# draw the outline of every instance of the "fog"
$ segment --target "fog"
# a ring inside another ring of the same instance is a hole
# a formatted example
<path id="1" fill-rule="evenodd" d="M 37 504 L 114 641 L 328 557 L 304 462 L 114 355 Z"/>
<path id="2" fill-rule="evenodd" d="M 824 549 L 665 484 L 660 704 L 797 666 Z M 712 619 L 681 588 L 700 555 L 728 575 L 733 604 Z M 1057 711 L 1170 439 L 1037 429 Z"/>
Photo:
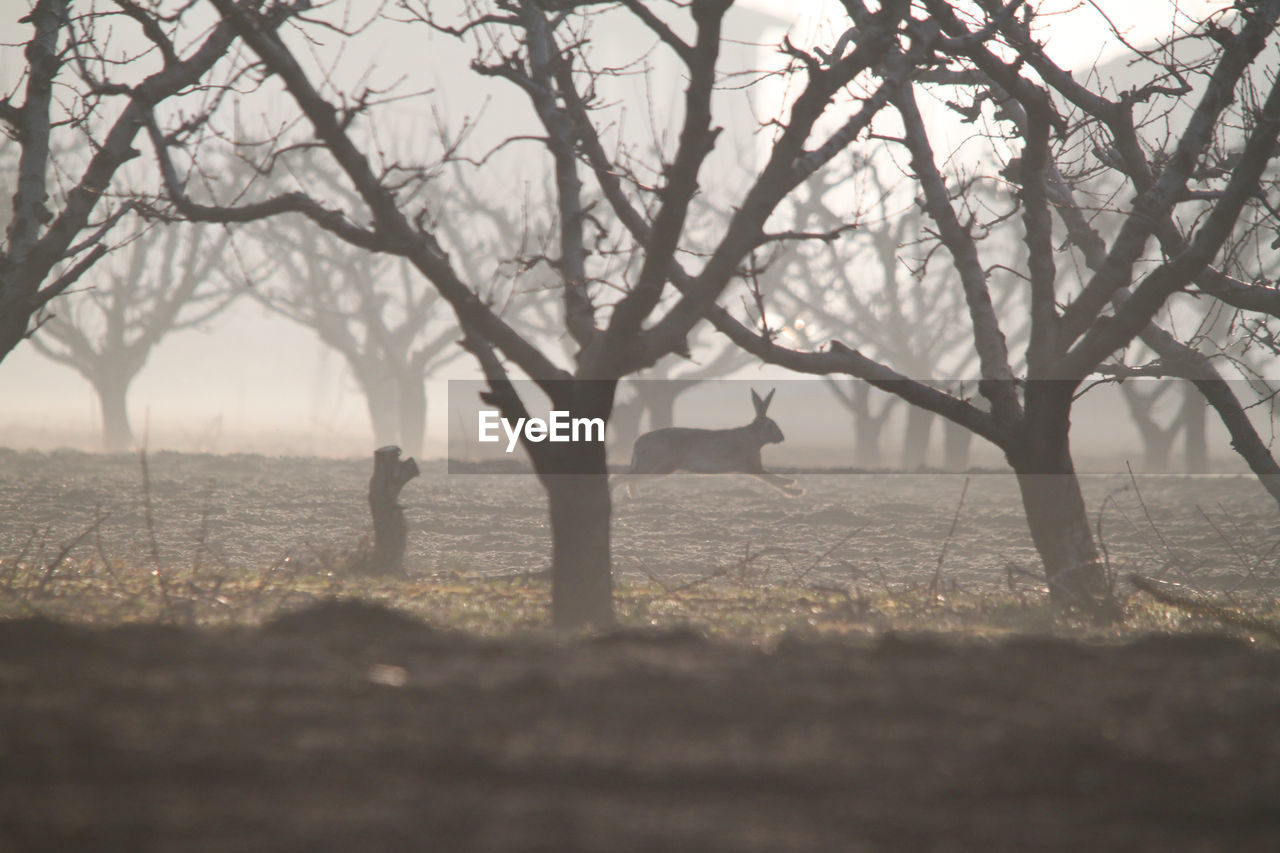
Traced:
<path id="1" fill-rule="evenodd" d="M 165 335 L 129 388 L 128 409 L 136 442 L 152 449 L 338 456 L 364 455 L 375 445 L 364 395 L 343 358 L 308 329 L 266 309 L 250 298 L 239 298 L 229 309 L 197 327 Z M 0 446 L 48 450 L 60 447 L 102 448 L 101 412 L 92 386 L 78 374 L 23 345 L 0 364 Z M 404 25 L 381 30 L 381 41 L 365 39 L 341 58 L 340 71 L 354 80 L 370 65 L 377 79 L 392 79 L 408 71 L 435 85 L 454 123 L 482 114 L 480 136 L 504 133 L 504 102 L 488 101 L 494 94 L 464 94 L 475 80 L 457 82 L 456 69 L 466 64 L 467 54 L 437 37 L 431 44 L 438 65 L 422 74 L 418 37 Z M 788 427 L 788 444 L 770 451 L 779 463 L 805 466 L 844 452 L 853 444 L 850 423 L 831 399 L 815 392 L 803 406 L 793 399 L 786 409 L 796 425 Z M 1074 422 L 1077 453 L 1113 465 L 1141 454 L 1142 438 L 1126 417 L 1120 417 L 1116 391 L 1101 389 L 1079 408 Z M 795 14 L 788 5 L 758 2 L 744 5 L 738 25 L 743 39 L 758 46 L 740 46 L 737 61 L 760 69 L 777 66 L 776 44 L 787 27 L 797 40 L 828 38 L 820 18 Z M 1068 15 L 1047 14 L 1047 49 L 1063 61 L 1080 66 L 1105 61 L 1121 47 L 1113 37 L 1099 37 L 1099 17 L 1081 9 Z M 428 378 L 424 456 L 441 457 L 451 450 L 448 382 L 478 376 L 471 358 L 463 356 Z M 751 108 L 736 110 L 728 138 L 717 147 L 741 164 L 766 142 L 755 124 L 789 96 L 768 79 L 751 89 Z M 676 421 L 683 425 L 722 425 L 750 409 L 721 406 L 705 385 L 681 396 Z M 1152 0 L 1105 10 L 1115 24 L 1137 42 L 1173 16 L 1168 5 Z M 797 381 L 794 375 L 778 368 L 743 365 L 725 375 L 761 387 Z M 429 124 L 428 103 L 396 110 L 406 145 Z M 884 431 L 882 468 L 901 462 L 901 408 Z M 957 147 L 966 132 L 950 112 L 933 103 L 928 118 Z M 19 46 L 0 48 L 0 89 L 12 88 L 20 65 Z M 708 190 L 712 197 L 734 187 L 735 171 L 721 163 Z M 1239 464 L 1222 451 L 1220 431 L 1209 441 L 1221 470 L 1237 470 Z M 1000 466 L 999 453 L 977 441 L 973 465 Z M 0 18 L 13 22 L 27 4 L 21 0 L 0 0 Z M 90 276 L 53 311 L 61 314 L 99 279 Z M 932 367 L 938 379 L 962 378 L 968 374 L 945 364 Z M 929 464 L 940 464 L 941 429 L 933 429 Z M 710 359 L 714 350 L 705 342 L 694 363 Z M 637 134 L 648 130 L 633 114 L 628 128 Z M 610 456 L 625 461 L 628 448 L 619 446 Z M 10 26 L 4 31 L 18 40 L 24 28 Z M 1261 423 L 1266 412 L 1252 413 Z"/>

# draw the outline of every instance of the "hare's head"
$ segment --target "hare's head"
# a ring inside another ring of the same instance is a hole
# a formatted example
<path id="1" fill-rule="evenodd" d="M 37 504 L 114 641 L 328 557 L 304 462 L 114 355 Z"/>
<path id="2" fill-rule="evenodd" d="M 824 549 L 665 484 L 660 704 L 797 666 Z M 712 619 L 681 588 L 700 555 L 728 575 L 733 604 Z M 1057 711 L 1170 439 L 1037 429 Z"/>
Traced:
<path id="1" fill-rule="evenodd" d="M 752 402 L 757 416 L 751 425 L 760 433 L 763 443 L 781 443 L 785 437 L 777 423 L 768 417 L 766 413 L 776 390 L 772 389 L 766 397 L 762 398 L 752 389 L 751 394 Z"/>

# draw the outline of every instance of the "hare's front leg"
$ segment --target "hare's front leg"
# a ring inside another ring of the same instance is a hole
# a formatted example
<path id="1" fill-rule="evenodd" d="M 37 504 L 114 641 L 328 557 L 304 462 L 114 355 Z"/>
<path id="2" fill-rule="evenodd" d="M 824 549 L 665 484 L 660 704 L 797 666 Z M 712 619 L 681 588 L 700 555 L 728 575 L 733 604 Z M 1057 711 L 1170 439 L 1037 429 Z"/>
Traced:
<path id="1" fill-rule="evenodd" d="M 797 485 L 797 481 L 791 478 L 773 473 L 764 468 L 761 455 L 758 451 L 747 463 L 744 467 L 744 472 L 766 483 L 791 497 L 801 497 L 805 492 L 804 488 Z"/>
<path id="2" fill-rule="evenodd" d="M 663 475 L 649 474 L 632 474 L 627 476 L 626 488 L 626 492 L 629 499 L 634 499 L 640 496 L 640 492 L 637 487 L 638 481 L 643 480 L 648 481 Z"/>
<path id="3" fill-rule="evenodd" d="M 749 472 L 751 475 L 777 489 L 790 497 L 799 497 L 805 495 L 805 489 L 797 483 L 796 479 L 764 471 L 758 472 Z"/>
<path id="4" fill-rule="evenodd" d="M 611 495 L 620 486 L 625 485 L 625 491 L 628 499 L 633 499 L 639 497 L 639 491 L 637 488 L 637 481 L 642 479 L 647 480 L 652 479 L 658 475 L 627 472 L 620 472 L 612 475 L 610 482 L 610 489 Z"/>

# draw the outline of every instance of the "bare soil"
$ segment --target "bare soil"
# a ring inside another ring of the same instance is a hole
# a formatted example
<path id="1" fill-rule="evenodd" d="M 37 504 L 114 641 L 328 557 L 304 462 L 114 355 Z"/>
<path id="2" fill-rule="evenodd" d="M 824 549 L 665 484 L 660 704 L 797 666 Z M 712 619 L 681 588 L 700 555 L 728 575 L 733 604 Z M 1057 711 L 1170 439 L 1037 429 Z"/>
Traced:
<path id="1" fill-rule="evenodd" d="M 710 641 L 691 631 L 630 629 L 600 637 L 561 641 L 544 635 L 490 639 L 444 632 L 375 605 L 323 603 L 252 626 L 193 629 L 148 625 L 86 627 L 33 618 L 0 621 L 0 851 L 517 850 L 1278 850 L 1280 838 L 1280 652 L 1224 636 L 1158 636 L 1117 645 L 1023 636 L 994 642 L 893 635 L 857 640 L 788 638 L 767 647 Z M 997 588 L 1009 582 L 1008 563 L 1035 568 L 1008 479 L 974 476 L 955 536 L 947 538 L 963 477 L 804 478 L 809 494 L 792 502 L 751 480 L 676 478 L 619 507 L 615 534 L 620 572 L 679 579 L 739 560 L 745 547 L 767 552 L 760 571 L 787 582 L 913 584 L 933 576 L 942 544 L 950 583 Z M 144 497 L 149 494 L 162 562 L 207 559 L 243 566 L 346 548 L 363 533 L 366 462 L 155 455 L 144 491 L 136 458 L 0 453 L 0 556 L 13 554 L 34 535 L 67 542 L 101 515 L 102 550 L 135 555 L 150 547 Z M 1217 587 L 1275 592 L 1274 514 L 1248 480 L 1142 481 L 1144 510 L 1122 478 L 1086 483 L 1116 562 Z M 532 478 L 451 477 L 430 471 L 403 492 L 412 526 L 411 572 L 495 573 L 542 568 L 546 546 L 543 502 Z"/>
<path id="2" fill-rule="evenodd" d="M 0 622 L 0 850 L 254 851 L 531 850 L 1277 850 L 1280 844 L 1280 654 L 1219 637 L 1165 637 L 1113 648 L 1039 639 L 980 645 L 890 637 L 865 648 L 834 642 L 787 642 L 772 650 L 715 644 L 691 634 L 620 634 L 566 643 L 535 639 L 494 641 L 448 635 L 367 605 L 325 605 L 256 629 L 195 632 L 161 627 L 73 628 L 37 620 Z"/>
<path id="3" fill-rule="evenodd" d="M 739 563 L 748 552 L 761 580 L 769 582 L 907 584 L 930 582 L 945 545 L 944 574 L 946 582 L 970 589 L 1007 589 L 1011 568 L 1016 583 L 1027 585 L 1039 569 L 1012 475 L 995 473 L 955 474 L 801 474 L 807 494 L 794 500 L 749 477 L 679 475 L 643 484 L 636 500 L 616 493 L 613 538 L 617 577 L 687 580 Z M 150 455 L 145 486 L 137 456 L 56 452 L 48 454 L 0 449 L 0 557 L 11 554 L 33 531 L 52 543 L 70 541 L 101 517 L 101 545 L 112 556 L 142 554 L 152 547 L 143 499 L 150 498 L 156 543 L 164 564 L 189 564 L 198 558 L 236 567 L 259 567 L 289 558 L 323 563 L 356 546 L 370 528 L 366 494 L 373 458 L 352 460 L 161 453 Z M 1122 473 L 1081 477 L 1092 519 L 1117 573 L 1136 571 L 1204 588 L 1271 594 L 1280 589 L 1280 514 L 1254 477 L 1143 476 L 1135 480 Z M 533 475 L 446 474 L 444 464 L 428 462 L 401 495 L 410 529 L 407 569 L 416 576 L 441 571 L 487 576 L 536 571 L 548 566 L 549 540 L 545 494 Z M 963 493 L 958 525 L 948 536 Z"/>

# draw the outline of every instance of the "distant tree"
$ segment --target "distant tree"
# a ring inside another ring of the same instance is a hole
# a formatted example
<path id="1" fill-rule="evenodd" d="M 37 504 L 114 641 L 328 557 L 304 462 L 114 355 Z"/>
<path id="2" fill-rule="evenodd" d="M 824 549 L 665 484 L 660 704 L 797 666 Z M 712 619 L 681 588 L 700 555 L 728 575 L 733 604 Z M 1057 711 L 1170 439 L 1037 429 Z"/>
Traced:
<path id="1" fill-rule="evenodd" d="M 1134 380 L 1121 383 L 1120 388 L 1131 417 L 1138 428 L 1143 446 L 1143 469 L 1150 472 L 1167 470 L 1173 445 L 1182 424 L 1179 412 L 1162 423 L 1157 414 L 1160 402 L 1173 398 L 1177 383 L 1167 381 L 1145 382 Z"/>
<path id="2" fill-rule="evenodd" d="M 274 266 L 274 273 L 247 290 L 254 298 L 270 310 L 313 331 L 319 340 L 342 356 L 364 397 L 376 445 L 399 445 L 408 457 L 421 454 L 427 413 L 426 380 L 461 353 L 457 325 L 440 318 L 446 307 L 434 289 L 423 287 L 417 274 L 401 259 L 364 252 L 299 218 L 281 218 L 256 231 Z"/>
<path id="3" fill-rule="evenodd" d="M 25 31 L 5 22 L 6 41 L 26 38 L 22 76 L 0 95 L 0 128 L 18 145 L 16 179 L 8 189 L 12 212 L 0 248 L 0 361 L 49 317 L 51 301 L 68 290 L 111 249 L 110 232 L 134 207 L 110 195 L 122 167 L 139 155 L 134 140 L 163 102 L 192 93 L 228 52 L 234 38 L 230 24 L 220 21 L 179 45 L 169 35 L 195 14 L 185 5 L 163 18 L 133 3 L 72 3 L 67 0 L 36 0 L 18 23 L 28 25 Z M 185 106 L 180 128 L 167 138 L 174 142 L 201 126 L 210 103 L 206 93 L 182 100 Z M 264 17 L 263 25 L 273 29 L 283 20 L 278 10 Z"/>
<path id="4" fill-rule="evenodd" d="M 1141 468 L 1148 472 L 1165 472 L 1174 469 L 1174 452 L 1180 436 L 1183 440 L 1184 470 L 1188 473 L 1207 473 L 1206 403 L 1202 395 L 1188 382 L 1165 375 L 1154 352 L 1138 341 L 1127 352 L 1129 362 L 1147 363 L 1148 367 L 1133 368 L 1127 365 L 1107 365 L 1103 370 L 1114 374 L 1129 416 L 1137 430 L 1142 448 Z M 1210 309 L 1212 316 L 1204 320 L 1201 330 L 1191 339 L 1202 338 L 1208 341 L 1221 341 L 1226 329 L 1221 321 L 1230 311 L 1224 311 L 1221 303 L 1209 299 L 1208 304 L 1198 307 Z M 1151 363 L 1157 365 L 1154 371 L 1150 368 Z"/>
<path id="5" fill-rule="evenodd" d="M 219 227 L 170 227 L 146 227 L 119 251 L 119 256 L 98 265 L 83 280 L 88 289 L 68 297 L 31 338 L 33 346 L 45 356 L 78 372 L 92 385 L 99 399 L 102 421 L 103 448 L 110 453 L 129 449 L 134 439 L 127 406 L 128 389 L 162 339 L 173 332 L 202 325 L 226 308 L 235 297 L 235 266 L 227 261 L 229 234 Z"/>
<path id="6" fill-rule="evenodd" d="M 866 468 L 886 468 L 882 452 L 882 433 L 900 400 L 892 395 L 884 394 L 867 382 L 856 379 L 841 381 L 829 376 L 824 377 L 828 387 L 834 397 L 851 416 L 854 443 L 853 452 L 853 464 Z"/>
<path id="7" fill-rule="evenodd" d="M 805 345 L 834 337 L 856 340 L 867 355 L 893 365 L 905 375 L 940 388 L 961 387 L 960 379 L 976 367 L 963 296 L 951 283 L 952 270 L 934 259 L 936 247 L 926 234 L 924 213 L 914 200 L 897 191 L 899 180 L 890 178 L 887 154 L 883 149 L 849 159 L 843 171 L 824 172 L 811 178 L 794 200 L 793 231 L 780 235 L 819 238 L 790 243 L 771 261 L 763 288 L 762 303 L 788 321 L 783 336 Z M 894 407 L 891 402 L 872 403 L 873 390 L 857 380 L 827 385 L 853 417 L 859 464 L 881 465 L 879 435 Z M 924 407 L 907 407 L 899 466 L 910 471 L 925 465 L 935 414 Z M 996 313 L 1008 317 L 1021 294 L 1014 279 L 1001 269 L 994 269 L 989 277 Z M 970 431 L 947 429 L 946 444 L 948 467 L 967 468 Z M 963 194 L 984 200 L 987 207 L 999 204 L 999 196 L 978 180 L 965 180 Z M 1015 341 L 1026 331 L 1025 323 L 1012 334 Z M 1010 234 L 1011 254 L 1017 255 L 1016 242 Z"/>
<path id="8" fill-rule="evenodd" d="M 675 406 L 680 397 L 703 382 L 725 377 L 749 363 L 749 358 L 738 348 L 715 339 L 698 328 L 690 336 L 692 356 L 668 356 L 622 385 L 631 392 L 616 403 L 613 416 L 614 440 L 624 456 L 640 432 L 642 420 L 648 430 L 659 429 L 675 425 Z"/>

